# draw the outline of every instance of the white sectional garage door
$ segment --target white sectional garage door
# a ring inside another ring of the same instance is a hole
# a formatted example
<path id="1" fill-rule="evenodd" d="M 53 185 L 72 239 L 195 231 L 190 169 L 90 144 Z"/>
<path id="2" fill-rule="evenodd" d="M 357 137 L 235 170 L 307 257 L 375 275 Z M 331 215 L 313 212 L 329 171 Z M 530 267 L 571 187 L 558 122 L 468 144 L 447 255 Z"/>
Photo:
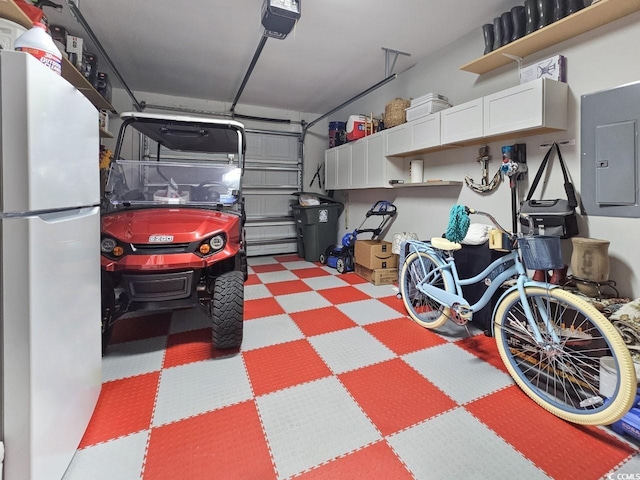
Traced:
<path id="1" fill-rule="evenodd" d="M 297 252 L 295 221 L 291 218 L 290 204 L 295 198 L 292 193 L 300 191 L 302 175 L 299 151 L 299 134 L 247 130 L 247 147 L 245 159 L 245 175 L 243 181 L 243 192 L 247 217 L 246 230 L 247 254 L 251 256 Z"/>

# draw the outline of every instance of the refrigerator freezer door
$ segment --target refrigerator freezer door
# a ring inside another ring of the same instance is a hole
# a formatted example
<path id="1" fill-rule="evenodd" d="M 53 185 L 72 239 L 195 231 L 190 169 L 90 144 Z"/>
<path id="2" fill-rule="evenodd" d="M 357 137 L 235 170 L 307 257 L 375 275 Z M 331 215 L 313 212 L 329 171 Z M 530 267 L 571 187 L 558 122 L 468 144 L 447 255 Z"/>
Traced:
<path id="1" fill-rule="evenodd" d="M 4 469 L 4 480 L 60 480 L 67 468 L 85 431 L 96 404 L 101 387 L 100 283 L 99 258 L 99 211 L 97 206 L 45 215 L 0 219 L 2 272 L 2 368 L 4 445 L 6 450 Z"/>
<path id="2" fill-rule="evenodd" d="M 0 212 L 16 213 L 62 209 L 99 204 L 99 144 L 98 113 L 94 106 L 72 85 L 25 52 L 0 51 L 0 171 L 1 177 L 0 200 Z"/>

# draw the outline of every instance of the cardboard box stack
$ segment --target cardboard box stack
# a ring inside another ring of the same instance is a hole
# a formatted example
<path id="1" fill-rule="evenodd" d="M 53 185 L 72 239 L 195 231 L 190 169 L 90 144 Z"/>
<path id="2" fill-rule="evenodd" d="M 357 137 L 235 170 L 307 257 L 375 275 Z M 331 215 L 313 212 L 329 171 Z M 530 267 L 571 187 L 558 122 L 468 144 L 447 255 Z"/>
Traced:
<path id="1" fill-rule="evenodd" d="M 355 258 L 355 272 L 364 279 L 375 285 L 393 284 L 398 278 L 398 256 L 392 253 L 392 243 L 379 240 L 357 240 L 355 244 L 354 256 Z"/>

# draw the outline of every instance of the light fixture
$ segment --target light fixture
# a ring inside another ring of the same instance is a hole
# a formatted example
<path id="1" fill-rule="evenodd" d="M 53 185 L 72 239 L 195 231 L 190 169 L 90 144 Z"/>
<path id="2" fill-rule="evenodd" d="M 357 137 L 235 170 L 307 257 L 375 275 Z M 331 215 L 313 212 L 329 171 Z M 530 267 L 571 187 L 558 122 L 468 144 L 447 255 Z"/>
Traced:
<path id="1" fill-rule="evenodd" d="M 262 7 L 262 24 L 264 28 L 264 36 L 273 38 L 284 39 L 290 33 L 301 14 L 301 0 L 264 0 Z"/>

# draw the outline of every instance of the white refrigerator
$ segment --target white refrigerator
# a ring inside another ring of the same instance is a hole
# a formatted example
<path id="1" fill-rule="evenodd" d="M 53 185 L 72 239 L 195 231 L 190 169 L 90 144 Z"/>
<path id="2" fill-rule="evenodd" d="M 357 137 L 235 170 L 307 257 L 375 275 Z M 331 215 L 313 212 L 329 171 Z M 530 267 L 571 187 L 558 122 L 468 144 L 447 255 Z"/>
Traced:
<path id="1" fill-rule="evenodd" d="M 62 478 L 88 425 L 101 389 L 99 218 L 99 148 L 98 113 L 91 103 L 68 82 L 24 52 L 0 51 L 0 280 L 1 438 L 4 444 L 4 480 L 58 480 Z"/>

